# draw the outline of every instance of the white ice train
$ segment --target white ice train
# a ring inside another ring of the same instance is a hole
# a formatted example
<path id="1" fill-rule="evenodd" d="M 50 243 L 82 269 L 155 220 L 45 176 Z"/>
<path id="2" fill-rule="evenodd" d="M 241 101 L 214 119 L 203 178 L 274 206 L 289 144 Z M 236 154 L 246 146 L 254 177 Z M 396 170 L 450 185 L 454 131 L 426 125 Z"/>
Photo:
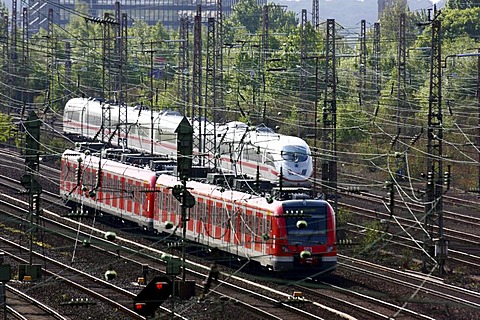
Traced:
<path id="1" fill-rule="evenodd" d="M 281 176 L 282 186 L 310 186 L 309 180 L 313 171 L 312 159 L 310 149 L 306 142 L 300 138 L 291 136 L 281 135 L 266 127 L 261 126 L 252 128 L 241 122 L 230 122 L 223 125 L 218 125 L 214 131 L 211 123 L 202 121 L 203 128 L 199 130 L 198 122 L 193 123 L 194 133 L 194 140 L 199 138 L 199 131 L 215 133 L 217 146 L 215 154 L 205 155 L 211 158 L 215 157 L 218 166 L 226 171 L 237 174 L 244 174 L 254 177 L 258 174 L 260 178 L 278 184 Z M 176 157 L 176 136 L 175 131 L 183 117 L 179 112 L 173 111 L 152 112 L 144 107 L 133 107 L 127 106 L 127 112 L 128 134 L 126 143 L 128 148 L 146 152 L 151 152 Z M 105 103 L 100 100 L 91 98 L 74 98 L 68 101 L 64 109 L 63 129 L 65 133 L 72 134 L 104 142 L 110 140 L 113 145 L 118 145 L 118 141 L 124 141 L 122 130 L 118 130 L 119 109 L 118 105 Z M 194 154 L 199 154 L 199 150 L 194 149 Z M 214 150 L 207 147 L 203 150 Z"/>

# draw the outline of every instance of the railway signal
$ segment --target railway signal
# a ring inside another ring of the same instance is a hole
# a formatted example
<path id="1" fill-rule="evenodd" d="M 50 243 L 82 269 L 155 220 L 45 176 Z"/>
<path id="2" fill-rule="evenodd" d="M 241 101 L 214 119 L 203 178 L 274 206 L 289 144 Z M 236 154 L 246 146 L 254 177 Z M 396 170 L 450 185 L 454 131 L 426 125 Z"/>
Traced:
<path id="1" fill-rule="evenodd" d="M 172 193 L 175 198 L 180 202 L 182 206 L 188 208 L 192 208 L 195 204 L 195 199 L 191 193 L 183 186 L 183 185 L 179 184 L 172 187 Z"/>
<path id="2" fill-rule="evenodd" d="M 190 176 L 192 167 L 193 145 L 193 128 L 185 116 L 180 123 L 175 131 L 177 134 L 177 174 L 182 180 Z"/>
<path id="3" fill-rule="evenodd" d="M 146 317 L 153 316 L 156 310 L 173 292 L 172 288 L 173 288 L 171 280 L 165 276 L 157 276 L 152 279 L 142 291 L 133 299 L 134 303 L 133 307 L 135 312 L 141 315 Z"/>
<path id="4" fill-rule="evenodd" d="M 39 273 L 33 265 L 33 234 L 37 230 L 33 220 L 34 215 L 39 216 L 41 212 L 40 207 L 40 195 L 42 191 L 40 184 L 36 181 L 35 176 L 39 170 L 40 138 L 40 134 L 41 122 L 37 115 L 34 111 L 31 111 L 28 116 L 26 122 L 24 123 L 25 131 L 25 155 L 26 173 L 21 178 L 21 184 L 27 189 L 29 197 L 29 265 L 19 265 L 19 275 L 20 273 L 20 269 L 24 268 L 26 270 L 25 275 L 33 279 L 36 279 Z"/>
<path id="5" fill-rule="evenodd" d="M 38 117 L 34 111 L 31 111 L 26 121 L 25 125 L 26 134 L 25 132 L 26 140 L 25 155 L 25 159 L 27 170 L 34 171 L 38 171 L 39 161 L 40 137 L 40 131 L 41 123 Z"/>

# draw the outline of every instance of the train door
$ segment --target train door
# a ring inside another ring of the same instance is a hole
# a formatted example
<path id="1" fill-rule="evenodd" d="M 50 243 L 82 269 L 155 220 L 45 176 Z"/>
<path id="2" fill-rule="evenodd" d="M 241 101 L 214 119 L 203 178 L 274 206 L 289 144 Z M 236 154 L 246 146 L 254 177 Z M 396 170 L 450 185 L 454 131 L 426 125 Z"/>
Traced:
<path id="1" fill-rule="evenodd" d="M 254 226 L 255 226 L 255 251 L 262 253 L 264 252 L 264 247 L 265 241 L 263 240 L 264 228 L 264 213 L 260 210 L 256 212 L 256 222 Z"/>
<path id="2" fill-rule="evenodd" d="M 197 214 L 195 216 L 195 233 L 200 236 L 199 237 L 203 238 L 204 234 L 204 231 L 203 226 L 205 210 L 204 199 L 203 197 L 198 197 L 195 210 Z"/>
<path id="3" fill-rule="evenodd" d="M 221 239 L 223 234 L 223 214 L 224 210 L 222 201 L 218 201 L 216 202 L 215 203 L 215 212 L 213 217 L 214 219 L 213 224 L 214 222 L 215 234 L 215 238 L 217 239 Z"/>
<path id="4" fill-rule="evenodd" d="M 86 132 L 85 133 L 87 126 L 86 121 L 88 121 L 88 119 L 86 119 L 85 114 L 86 108 L 84 107 L 82 107 L 79 117 L 80 127 L 80 134 L 81 136 L 85 136 Z"/>
<path id="5" fill-rule="evenodd" d="M 242 235 L 244 234 L 244 225 L 242 221 L 242 214 L 243 208 L 239 206 L 236 206 L 234 210 L 235 214 L 234 215 L 234 223 L 235 227 L 234 232 L 234 243 L 237 245 L 242 245 L 242 244 L 244 240 Z"/>
<path id="6" fill-rule="evenodd" d="M 146 218 L 141 215 L 141 210 L 144 200 L 145 192 L 141 192 L 142 188 L 142 185 L 140 181 L 135 181 L 134 184 L 134 188 L 132 191 L 133 214 L 140 218 Z"/>
<path id="7" fill-rule="evenodd" d="M 134 192 L 136 187 L 132 179 L 126 179 L 126 185 L 127 189 L 126 190 L 127 192 L 123 202 L 124 204 L 124 214 L 126 214 L 131 215 L 134 211 Z"/>
<path id="8" fill-rule="evenodd" d="M 226 204 L 224 210 L 224 242 L 226 243 L 230 243 L 231 241 L 232 232 L 231 228 L 232 222 L 232 217 L 235 216 L 231 213 L 233 212 L 232 207 L 230 204 Z"/>
<path id="9" fill-rule="evenodd" d="M 253 235 L 254 230 L 253 225 L 254 227 L 254 219 L 253 212 L 252 210 L 247 208 L 246 211 L 246 215 L 245 213 L 243 221 L 244 227 L 244 233 L 243 231 L 244 237 L 244 244 L 246 248 L 251 249 L 252 249 L 252 243 L 254 239 L 254 233 Z"/>

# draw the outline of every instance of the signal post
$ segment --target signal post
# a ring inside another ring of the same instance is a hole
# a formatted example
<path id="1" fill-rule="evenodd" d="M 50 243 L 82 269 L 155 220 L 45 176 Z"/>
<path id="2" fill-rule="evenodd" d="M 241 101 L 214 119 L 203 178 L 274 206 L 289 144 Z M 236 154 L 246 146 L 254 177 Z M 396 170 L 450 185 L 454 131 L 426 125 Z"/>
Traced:
<path id="1" fill-rule="evenodd" d="M 195 295 L 195 282 L 186 280 L 185 264 L 186 246 L 186 237 L 187 223 L 189 219 L 188 213 L 188 209 L 195 205 L 195 198 L 187 189 L 186 183 L 191 174 L 193 150 L 193 129 L 187 118 L 184 117 L 175 131 L 177 134 L 177 175 L 181 183 L 176 185 L 171 189 L 174 197 L 179 201 L 181 206 L 182 236 L 182 259 L 181 264 L 178 258 L 169 258 L 167 262 L 166 276 L 155 276 L 134 299 L 134 303 L 133 308 L 135 312 L 146 317 L 154 316 L 156 309 L 166 300 L 171 296 L 177 296 L 183 299 L 189 299 Z M 180 274 L 180 265 L 183 270 L 182 275 L 182 280 L 175 280 L 175 276 Z M 174 303 L 172 300 L 172 314 L 174 314 Z"/>
<path id="2" fill-rule="evenodd" d="M 186 183 L 188 178 L 191 176 L 193 151 L 193 129 L 187 118 L 184 117 L 175 131 L 177 134 L 177 175 L 181 182 L 181 187 L 174 188 L 173 193 L 174 197 L 181 203 L 182 235 L 182 280 L 179 284 L 179 292 L 182 292 L 182 297 L 188 299 L 195 293 L 195 283 L 191 281 L 187 282 L 186 279 L 185 265 L 186 245 L 186 238 L 187 224 L 189 220 L 188 209 L 193 207 L 195 204 L 195 200 L 191 193 L 187 189 Z"/>
<path id="3" fill-rule="evenodd" d="M 25 165 L 26 173 L 21 178 L 21 184 L 26 189 L 29 196 L 29 230 L 30 234 L 29 241 L 29 265 L 19 264 L 19 279 L 23 280 L 26 279 L 35 280 L 41 277 L 41 265 L 33 265 L 33 258 L 32 249 L 33 251 L 34 216 L 36 216 L 38 220 L 41 213 L 40 206 L 40 202 L 42 190 L 40 184 L 36 181 L 35 176 L 38 175 L 39 168 L 40 140 L 40 132 L 41 122 L 37 115 L 34 111 L 31 111 L 24 125 L 25 127 Z"/>

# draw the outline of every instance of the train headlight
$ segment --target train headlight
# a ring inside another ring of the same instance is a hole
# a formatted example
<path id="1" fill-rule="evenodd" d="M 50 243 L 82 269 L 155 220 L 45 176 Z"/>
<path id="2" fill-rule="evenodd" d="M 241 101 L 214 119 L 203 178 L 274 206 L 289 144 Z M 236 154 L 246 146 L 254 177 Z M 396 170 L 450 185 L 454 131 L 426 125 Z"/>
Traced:
<path id="1" fill-rule="evenodd" d="M 304 220 L 299 220 L 298 222 L 297 220 L 296 227 L 299 229 L 305 229 L 308 225 L 308 223 Z"/>
<path id="2" fill-rule="evenodd" d="M 291 252 L 290 251 L 288 247 L 289 246 L 282 246 L 281 248 L 282 252 L 287 253 Z"/>
<path id="3" fill-rule="evenodd" d="M 333 250 L 333 246 L 327 246 L 326 251 L 327 252 L 332 252 Z"/>
<path id="4" fill-rule="evenodd" d="M 301 251 L 300 256 L 300 258 L 305 259 L 310 258 L 311 256 L 311 252 L 309 251 L 307 251 L 303 250 L 305 251 Z"/>

